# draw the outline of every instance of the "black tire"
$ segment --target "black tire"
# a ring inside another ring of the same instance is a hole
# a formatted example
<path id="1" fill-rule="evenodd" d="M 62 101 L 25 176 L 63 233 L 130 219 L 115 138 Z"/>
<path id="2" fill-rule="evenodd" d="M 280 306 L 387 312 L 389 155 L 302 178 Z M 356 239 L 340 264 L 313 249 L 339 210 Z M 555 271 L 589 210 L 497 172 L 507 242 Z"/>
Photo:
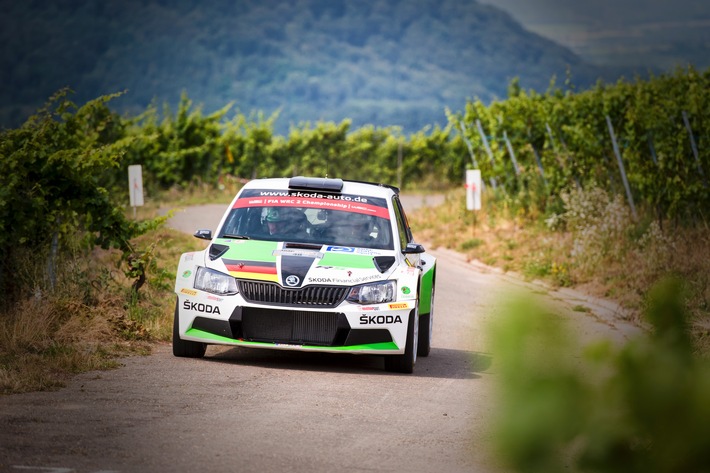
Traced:
<path id="1" fill-rule="evenodd" d="M 206 350 L 207 344 L 198 342 L 183 340 L 179 337 L 179 325 L 178 302 L 176 302 L 173 325 L 173 334 L 172 341 L 173 355 L 177 357 L 198 358 L 204 357 Z"/>
<path id="2" fill-rule="evenodd" d="M 414 308 L 410 314 L 407 330 L 406 345 L 404 354 L 400 355 L 385 355 L 385 370 L 391 372 L 412 373 L 416 363 L 418 339 L 418 331 L 419 327 L 418 318 L 418 308 Z"/>
<path id="3" fill-rule="evenodd" d="M 432 284 L 430 311 L 428 314 L 420 315 L 419 320 L 419 335 L 417 355 L 421 357 L 425 357 L 429 356 L 431 349 L 431 344 L 433 329 L 434 299 L 435 292 Z"/>

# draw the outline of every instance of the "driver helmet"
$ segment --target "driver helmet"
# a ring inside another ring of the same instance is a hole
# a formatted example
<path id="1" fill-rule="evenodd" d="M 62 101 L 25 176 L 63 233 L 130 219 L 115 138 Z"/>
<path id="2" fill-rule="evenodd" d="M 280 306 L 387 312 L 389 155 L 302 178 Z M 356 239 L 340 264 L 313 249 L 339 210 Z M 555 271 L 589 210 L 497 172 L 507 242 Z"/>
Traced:
<path id="1" fill-rule="evenodd" d="M 266 222 L 282 222 L 288 220 L 287 212 L 285 212 L 285 209 L 271 208 L 268 212 L 265 218 Z"/>

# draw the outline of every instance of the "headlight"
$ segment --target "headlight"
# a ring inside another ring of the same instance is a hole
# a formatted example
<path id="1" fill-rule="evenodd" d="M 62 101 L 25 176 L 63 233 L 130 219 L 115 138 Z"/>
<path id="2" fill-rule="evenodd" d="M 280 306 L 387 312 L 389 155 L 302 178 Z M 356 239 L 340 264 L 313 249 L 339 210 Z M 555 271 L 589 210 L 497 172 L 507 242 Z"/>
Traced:
<path id="1" fill-rule="evenodd" d="M 395 300 L 396 288 L 396 281 L 387 281 L 385 282 L 380 282 L 367 284 L 353 287 L 350 291 L 346 299 L 347 301 L 360 304 L 373 304 L 391 302 Z"/>
<path id="2" fill-rule="evenodd" d="M 223 295 L 236 294 L 238 291 L 235 278 L 220 272 L 203 267 L 198 267 L 195 277 L 194 288 L 216 294 Z"/>

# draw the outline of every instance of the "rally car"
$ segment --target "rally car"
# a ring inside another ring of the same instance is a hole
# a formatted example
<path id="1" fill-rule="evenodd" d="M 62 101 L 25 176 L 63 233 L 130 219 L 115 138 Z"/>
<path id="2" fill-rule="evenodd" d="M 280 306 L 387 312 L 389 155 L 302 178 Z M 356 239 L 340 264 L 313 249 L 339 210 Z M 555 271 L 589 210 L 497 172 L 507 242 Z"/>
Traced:
<path id="1" fill-rule="evenodd" d="M 194 236 L 211 241 L 205 250 L 181 254 L 174 287 L 177 295 L 173 332 L 173 355 L 180 357 L 203 358 L 208 344 L 304 351 L 383 355 L 387 371 L 412 373 L 418 356 L 427 357 L 431 349 L 436 261 L 413 237 L 396 187 L 385 185 L 328 178 L 295 177 L 251 180 L 238 192 L 220 221 L 215 234 L 210 230 L 198 230 Z"/>

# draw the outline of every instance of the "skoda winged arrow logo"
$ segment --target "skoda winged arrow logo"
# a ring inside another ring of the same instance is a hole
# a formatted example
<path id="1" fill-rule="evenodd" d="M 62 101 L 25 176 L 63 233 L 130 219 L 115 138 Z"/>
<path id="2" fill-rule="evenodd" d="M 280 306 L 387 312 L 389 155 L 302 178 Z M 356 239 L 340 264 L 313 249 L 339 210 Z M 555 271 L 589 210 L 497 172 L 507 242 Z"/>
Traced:
<path id="1" fill-rule="evenodd" d="M 285 278 L 285 284 L 291 287 L 297 286 L 300 282 L 300 278 L 299 277 L 294 275 L 291 275 Z"/>

